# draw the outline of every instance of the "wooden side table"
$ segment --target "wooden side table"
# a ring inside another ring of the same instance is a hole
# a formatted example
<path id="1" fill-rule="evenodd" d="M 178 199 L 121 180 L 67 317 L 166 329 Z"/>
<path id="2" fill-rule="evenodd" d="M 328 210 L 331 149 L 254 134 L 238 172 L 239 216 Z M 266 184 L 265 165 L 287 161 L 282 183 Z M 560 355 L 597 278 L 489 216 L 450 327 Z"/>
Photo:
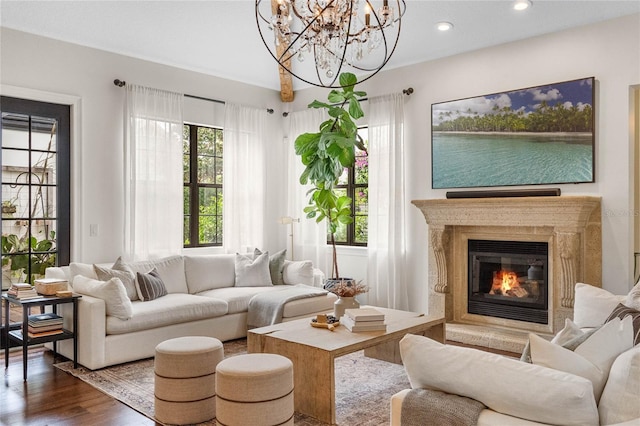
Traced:
<path id="1" fill-rule="evenodd" d="M 78 299 L 83 296 L 75 294 L 70 297 L 42 296 L 37 298 L 22 300 L 13 298 L 4 293 L 2 293 L 2 300 L 4 304 L 6 324 L 4 324 L 5 341 L 7 345 L 5 352 L 5 368 L 8 368 L 9 362 L 9 344 L 10 340 L 15 341 L 22 345 L 23 351 L 23 380 L 27 381 L 27 352 L 30 345 L 42 344 L 44 343 L 53 342 L 53 346 L 54 358 L 57 354 L 57 349 L 56 342 L 60 340 L 73 339 L 74 364 L 74 368 L 77 368 L 77 335 L 76 335 L 78 316 Z M 29 338 L 27 334 L 22 333 L 28 329 L 28 318 L 31 307 L 37 307 L 52 306 L 53 312 L 57 314 L 57 308 L 59 304 L 73 303 L 73 330 L 63 329 L 62 333 L 54 335 L 34 338 Z M 22 330 L 10 330 L 9 310 L 10 304 L 22 306 L 23 311 L 22 326 Z"/>

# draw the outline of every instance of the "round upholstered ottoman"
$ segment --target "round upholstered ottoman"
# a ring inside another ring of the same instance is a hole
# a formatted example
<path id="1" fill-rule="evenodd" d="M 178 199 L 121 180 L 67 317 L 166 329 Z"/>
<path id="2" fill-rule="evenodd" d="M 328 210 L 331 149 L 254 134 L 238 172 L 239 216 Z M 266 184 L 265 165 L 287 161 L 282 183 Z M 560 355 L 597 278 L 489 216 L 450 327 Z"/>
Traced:
<path id="1" fill-rule="evenodd" d="M 294 425 L 294 397 L 293 364 L 288 358 L 274 354 L 246 354 L 227 358 L 218 364 L 216 370 L 216 420 L 218 425 L 225 426 L 261 426 Z"/>
<path id="2" fill-rule="evenodd" d="M 215 377 L 216 367 L 224 357 L 223 345 L 218 339 L 201 336 L 189 336 L 167 340 L 156 345 L 154 366 L 155 370 L 155 416 L 158 421 L 167 424 L 192 424 L 211 420 L 216 416 L 215 395 Z"/>

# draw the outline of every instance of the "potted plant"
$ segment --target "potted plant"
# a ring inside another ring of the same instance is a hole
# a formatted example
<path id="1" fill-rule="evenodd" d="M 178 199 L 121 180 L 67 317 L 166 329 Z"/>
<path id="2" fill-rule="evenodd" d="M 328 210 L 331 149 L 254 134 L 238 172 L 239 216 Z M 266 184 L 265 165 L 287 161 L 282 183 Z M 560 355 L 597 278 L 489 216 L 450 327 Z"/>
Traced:
<path id="1" fill-rule="evenodd" d="M 355 148 L 366 151 L 364 144 L 357 131 L 356 120 L 364 116 L 358 98 L 366 96 L 366 92 L 354 90 L 358 78 L 353 73 L 342 73 L 339 77 L 341 90 L 335 89 L 328 94 L 328 103 L 315 100 L 307 106 L 311 108 L 322 108 L 327 110 L 329 118 L 320 124 L 318 132 L 300 134 L 295 141 L 296 154 L 300 156 L 305 169 L 300 177 L 300 183 L 304 185 L 311 184 L 309 204 L 304 210 L 307 218 L 315 218 L 317 223 L 326 220 L 332 247 L 332 276 L 333 282 L 342 282 L 346 279 L 340 277 L 337 261 L 335 235 L 338 225 L 352 223 L 351 198 L 347 196 L 338 196 L 334 189 L 345 168 L 353 166 L 355 159 Z M 325 288 L 330 290 L 335 286 L 329 279 Z M 347 286 L 356 285 L 351 279 Z"/>

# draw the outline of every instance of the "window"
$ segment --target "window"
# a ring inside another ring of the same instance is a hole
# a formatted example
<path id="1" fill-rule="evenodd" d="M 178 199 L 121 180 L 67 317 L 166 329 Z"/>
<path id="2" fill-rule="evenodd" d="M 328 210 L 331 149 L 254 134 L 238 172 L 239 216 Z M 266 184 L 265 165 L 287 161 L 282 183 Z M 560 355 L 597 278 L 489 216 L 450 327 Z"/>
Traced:
<path id="1" fill-rule="evenodd" d="M 223 228 L 222 224 L 223 206 L 223 130 L 219 128 L 207 127 L 191 124 L 184 124 L 183 131 L 184 207 L 184 247 L 221 246 L 223 241 Z"/>
<path id="2" fill-rule="evenodd" d="M 352 201 L 351 209 L 353 214 L 354 221 L 349 225 L 339 224 L 335 237 L 336 244 L 359 246 L 366 246 L 368 237 L 368 216 L 368 159 L 366 151 L 362 151 L 356 148 L 356 158 L 354 166 L 346 169 L 336 185 L 336 192 L 339 196 L 346 195 L 350 197 Z M 358 133 L 364 141 L 365 147 L 368 147 L 368 127 L 363 127 L 358 129 Z"/>
<path id="3" fill-rule="evenodd" d="M 1 97 L 2 111 L 1 129 L 2 153 L 2 289 L 10 288 L 11 283 L 30 282 L 43 276 L 45 268 L 57 265 L 68 265 L 70 255 L 70 106 L 5 97 Z"/>

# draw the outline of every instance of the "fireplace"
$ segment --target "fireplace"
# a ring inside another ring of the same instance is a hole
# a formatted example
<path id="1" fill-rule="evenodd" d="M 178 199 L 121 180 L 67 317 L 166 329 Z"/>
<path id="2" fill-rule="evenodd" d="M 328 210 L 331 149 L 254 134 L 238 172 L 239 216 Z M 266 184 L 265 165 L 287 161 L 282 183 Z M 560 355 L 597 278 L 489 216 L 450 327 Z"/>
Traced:
<path id="1" fill-rule="evenodd" d="M 529 331 L 550 336 L 561 330 L 567 318 L 572 318 L 575 282 L 584 282 L 600 287 L 602 278 L 601 211 L 601 198 L 592 196 L 543 196 L 539 197 L 512 197 L 414 200 L 413 204 L 422 212 L 428 225 L 428 265 L 427 298 L 429 314 L 443 315 L 447 322 L 446 333 L 449 340 L 519 353 L 527 340 Z M 514 250 L 494 246 L 470 255 L 469 241 L 475 241 L 508 242 Z M 521 250 L 521 243 L 530 247 L 546 247 L 546 254 Z M 519 290 L 502 290 L 503 281 L 521 284 Z M 476 267 L 480 275 L 476 282 L 469 278 L 470 270 Z M 494 310 L 491 314 L 470 312 L 469 304 L 472 311 L 477 308 Z M 494 282 L 494 270 L 497 276 L 495 290 L 491 293 Z"/>
<path id="2" fill-rule="evenodd" d="M 548 277 L 548 244 L 544 242 L 476 240 L 470 239 L 468 243 L 468 313 L 543 324 L 548 324 L 548 299 L 547 295 Z"/>

